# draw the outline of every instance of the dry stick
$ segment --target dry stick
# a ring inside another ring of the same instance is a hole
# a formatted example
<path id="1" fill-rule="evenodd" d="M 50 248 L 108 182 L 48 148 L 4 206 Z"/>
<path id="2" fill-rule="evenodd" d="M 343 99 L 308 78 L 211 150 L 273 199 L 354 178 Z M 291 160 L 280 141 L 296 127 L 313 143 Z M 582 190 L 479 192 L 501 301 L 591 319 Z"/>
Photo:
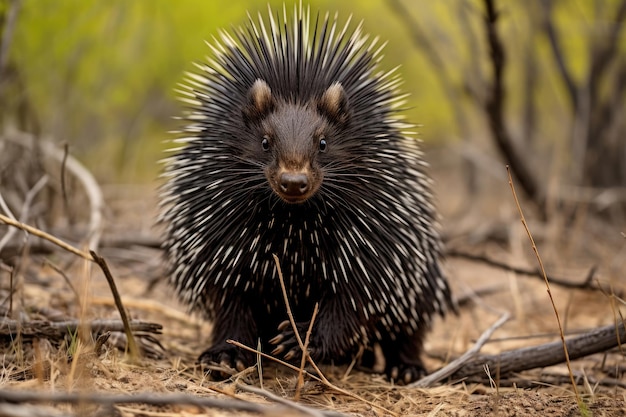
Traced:
<path id="1" fill-rule="evenodd" d="M 290 307 L 289 298 L 286 289 L 279 261 L 277 255 L 273 254 L 273 258 L 274 258 L 277 269 L 278 275 L 285 304 L 287 312 L 288 318 L 292 327 L 297 341 L 304 354 L 305 354 L 303 341 L 300 336 Z"/>
<path id="2" fill-rule="evenodd" d="M 18 332 L 24 337 L 33 338 L 60 338 L 69 333 L 74 333 L 82 325 L 79 320 L 66 320 L 57 322 L 53 322 L 46 320 L 21 321 L 8 319 L 2 319 L 0 322 L 0 337 L 10 337 L 14 338 Z M 94 320 L 89 323 L 89 328 L 92 333 L 111 332 L 120 332 L 124 330 L 124 323 L 117 320 Z M 133 331 L 160 334 L 162 330 L 162 325 L 155 323 L 136 321 L 131 321 L 129 325 Z"/>
<path id="3" fill-rule="evenodd" d="M 67 275 L 61 268 L 51 261 L 45 258 L 44 262 L 56 272 L 64 279 L 66 283 L 74 294 L 74 295 L 76 299 L 78 303 L 80 299 L 80 296 L 78 292 Z"/>
<path id="4" fill-rule="evenodd" d="M 474 377 L 483 374 L 483 368 L 486 364 L 491 368 L 500 367 L 500 375 L 507 375 L 514 372 L 520 372 L 531 369 L 540 368 L 562 363 L 565 359 L 563 346 L 560 340 L 539 345 L 515 349 L 491 355 L 480 355 L 470 360 L 460 369 L 452 375 L 453 379 L 461 379 Z M 619 322 L 617 327 L 613 324 L 608 325 L 594 329 L 576 337 L 570 338 L 566 341 L 569 358 L 573 360 L 600 352 L 604 352 L 618 346 L 618 340 L 626 340 L 626 329 L 623 322 Z"/>
<path id="5" fill-rule="evenodd" d="M 399 415 L 358 395 L 338 387 L 331 383 L 320 373 L 320 376 L 315 375 L 305 370 L 304 369 L 303 373 L 316 381 L 337 392 L 346 396 L 363 402 L 370 406 L 395 416 L 399 416 Z M 245 345 L 239 342 L 230 339 L 226 342 L 245 350 L 259 355 L 265 358 L 276 362 L 294 371 L 299 372 L 299 368 L 280 359 Z M 319 372 L 319 368 L 315 367 L 317 373 Z"/>
<path id="6" fill-rule="evenodd" d="M 63 148 L 63 157 L 61 163 L 61 172 L 60 172 L 62 199 L 63 199 L 64 207 L 71 224 L 73 223 L 73 213 L 71 212 L 67 193 L 66 180 L 66 170 L 67 158 L 69 154 L 69 146 L 67 142 L 65 142 Z"/>
<path id="7" fill-rule="evenodd" d="M 68 154 L 66 160 L 65 164 L 67 171 L 72 173 L 83 186 L 91 207 L 89 224 L 88 229 L 89 240 L 87 246 L 94 250 L 98 250 L 100 240 L 102 232 L 104 201 L 103 193 L 94 177 L 89 170 L 84 167 L 77 159 Z M 45 154 L 60 163 L 62 163 L 64 156 L 63 152 L 56 147 L 51 141 L 42 141 L 36 142 L 31 134 L 13 131 L 5 137 L 13 143 L 32 149 L 39 144 Z"/>
<path id="8" fill-rule="evenodd" d="M 429 387 L 457 372 L 467 361 L 476 356 L 484 344 L 488 341 L 492 334 L 506 322 L 510 319 L 510 314 L 506 312 L 490 327 L 484 331 L 474 345 L 461 356 L 448 364 L 448 365 L 409 385 L 409 387 L 415 387 L 422 388 Z"/>
<path id="9" fill-rule="evenodd" d="M 485 255 L 475 254 L 454 249 L 450 249 L 445 252 L 446 257 L 454 257 L 466 259 L 472 261 L 481 262 L 487 265 L 517 274 L 535 277 L 543 280 L 543 277 L 539 269 L 533 269 L 517 267 L 513 266 L 489 257 Z M 603 292 L 607 290 L 601 283 L 594 279 L 597 271 L 597 265 L 591 267 L 584 280 L 580 282 L 575 282 L 571 280 L 560 277 L 550 276 L 549 279 L 552 284 L 556 284 L 562 287 L 568 288 L 597 290 Z M 622 293 L 616 293 L 618 296 Z"/>
<path id="10" fill-rule="evenodd" d="M 319 303 L 315 303 L 313 314 L 305 337 L 303 349 L 303 354 L 301 360 L 300 369 L 296 386 L 294 397 L 295 400 L 298 401 L 300 397 L 300 393 L 301 389 L 304 384 L 303 372 L 307 359 L 308 355 L 308 348 L 310 341 L 310 337 L 315 320 L 319 311 Z"/>
<path id="11" fill-rule="evenodd" d="M 560 336 L 562 343 L 567 366 L 573 388 L 578 404 L 582 404 L 582 400 L 579 394 L 572 370 L 565 338 L 558 311 L 551 293 L 550 285 L 544 266 L 533 238 L 526 221 L 515 190 L 509 166 L 506 166 L 509 184 L 512 191 L 513 197 L 520 216 L 520 218 L 528 237 L 536 257 L 547 288 L 547 292 L 553 308 L 559 329 Z"/>
<path id="12" fill-rule="evenodd" d="M 111 395 L 100 393 L 88 393 L 40 392 L 33 390 L 0 390 L 0 401 L 14 403 L 48 403 L 91 404 L 109 405 L 130 404 L 143 404 L 156 406 L 163 405 L 189 405 L 233 411 L 243 411 L 268 415 L 282 415 L 286 410 L 284 406 L 272 406 L 239 400 L 204 397 L 188 394 L 146 393 L 130 395 L 117 394 Z"/>
<path id="13" fill-rule="evenodd" d="M 7 16 L 3 24 L 3 31 L 0 37 L 1 42 L 0 47 L 0 74 L 4 72 L 5 67 L 7 66 L 10 48 L 13 37 L 15 27 L 21 4 L 20 0 L 15 0 L 9 3 Z"/>
<path id="14" fill-rule="evenodd" d="M 114 280 L 112 276 L 105 260 L 93 251 L 89 251 L 95 262 L 99 265 L 103 272 L 110 287 L 117 308 L 120 314 L 122 322 L 124 323 L 124 330 L 128 340 L 128 345 L 130 356 L 133 361 L 137 360 L 139 356 L 139 351 L 131 330 L 130 327 L 130 323 Z"/>
<path id="15" fill-rule="evenodd" d="M 28 216 L 33 199 L 46 184 L 48 180 L 48 174 L 42 176 L 28 192 L 26 195 L 19 218 L 19 221 L 25 221 L 28 217 Z M 19 230 L 12 227 L 8 232 L 0 241 L 0 253 L 4 247 L 11 239 L 15 233 Z M 12 219 L 17 220 L 13 216 L 4 202 L 2 198 L 4 212 L 5 211 Z"/>
<path id="16" fill-rule="evenodd" d="M 345 414 L 334 411 L 325 411 L 305 406 L 296 402 L 285 399 L 269 391 L 251 386 L 246 384 L 236 383 L 235 386 L 243 391 L 256 394 L 264 397 L 270 400 L 297 410 L 304 414 L 316 417 L 330 416 L 339 417 L 347 417 Z"/>
<path id="17" fill-rule="evenodd" d="M 304 344 L 303 343 L 300 336 L 290 307 L 289 300 L 284 281 L 278 258 L 274 253 L 273 256 L 276 264 L 280 283 L 287 311 L 288 317 L 294 331 L 297 340 L 299 345 L 303 352 L 303 355 L 307 356 L 308 360 L 311 365 L 315 370 L 323 381 L 329 384 L 330 383 L 326 378 L 310 356 L 305 354 Z"/>
<path id="18" fill-rule="evenodd" d="M 56 245 L 67 251 L 72 253 L 82 258 L 90 261 L 94 261 L 91 255 L 74 247 L 55 237 L 41 230 L 15 220 L 1 214 L 0 215 L 0 221 L 6 224 L 20 229 L 40 238 L 47 240 Z"/>
<path id="19" fill-rule="evenodd" d="M 125 332 L 127 336 L 131 358 L 136 359 L 139 353 L 132 332 L 129 327 L 127 317 L 113 278 L 104 259 L 100 257 L 94 252 L 87 253 L 76 248 L 51 235 L 31 226 L 25 224 L 11 219 L 5 216 L 0 214 L 0 221 L 4 223 L 21 229 L 38 237 L 45 239 L 70 252 L 89 261 L 94 262 L 99 265 L 103 272 L 111 289 L 117 307 L 121 317 L 125 325 Z"/>

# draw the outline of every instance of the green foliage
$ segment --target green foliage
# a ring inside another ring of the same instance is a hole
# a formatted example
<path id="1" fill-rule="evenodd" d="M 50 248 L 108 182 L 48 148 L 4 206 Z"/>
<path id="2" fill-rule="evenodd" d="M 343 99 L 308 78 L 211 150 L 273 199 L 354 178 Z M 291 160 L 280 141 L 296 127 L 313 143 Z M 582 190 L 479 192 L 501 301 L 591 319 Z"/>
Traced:
<path id="1" fill-rule="evenodd" d="M 194 70 L 193 62 L 202 61 L 210 52 L 204 41 L 211 41 L 220 28 L 227 30 L 247 20 L 246 12 L 267 14 L 266 2 L 192 0 L 23 0 L 11 48 L 10 60 L 20 74 L 26 98 L 43 133 L 52 135 L 56 140 L 70 143 L 72 152 L 82 158 L 102 180 L 146 180 L 155 177 L 165 141 L 178 126 L 172 117 L 180 114 L 181 105 L 176 101 L 174 91 L 186 71 Z M 312 0 L 311 11 L 338 11 L 342 21 L 352 15 L 355 24 L 363 19 L 365 32 L 388 42 L 382 66 L 388 70 L 398 65 L 405 82 L 403 89 L 409 93 L 407 118 L 420 125 L 424 140 L 442 140 L 457 136 L 450 99 L 443 94 L 437 71 L 413 43 L 409 29 L 394 13 L 386 0 L 332 2 L 328 0 Z M 411 16 L 431 38 L 446 62 L 453 63 L 450 77 L 460 86 L 472 65 L 485 71 L 488 57 L 482 30 L 482 2 L 477 0 L 422 1 L 403 1 L 411 11 Z M 562 83 L 555 77 L 545 38 L 529 35 L 527 17 L 533 15 L 520 11 L 533 7 L 534 1 L 500 1 L 502 36 L 510 52 L 506 80 L 510 91 L 510 112 L 516 112 L 522 105 L 524 48 L 528 45 L 543 51 L 539 69 L 552 79 L 551 89 L 539 91 L 537 99 L 545 103 L 546 108 L 557 108 L 563 89 Z M 587 71 L 586 36 L 596 22 L 599 12 L 594 2 L 576 1 L 569 7 L 558 7 L 557 24 L 563 31 L 564 46 L 575 76 L 580 78 Z M 269 1 L 275 11 L 281 9 L 283 1 Z M 471 118 L 472 124 L 481 126 L 483 119 Z M 7 1 L 0 1 L 0 9 L 6 9 Z M 468 28 L 473 31 L 475 37 L 468 39 Z M 546 129 L 559 129 L 559 122 Z M 288 9 L 295 2 L 287 1 Z"/>

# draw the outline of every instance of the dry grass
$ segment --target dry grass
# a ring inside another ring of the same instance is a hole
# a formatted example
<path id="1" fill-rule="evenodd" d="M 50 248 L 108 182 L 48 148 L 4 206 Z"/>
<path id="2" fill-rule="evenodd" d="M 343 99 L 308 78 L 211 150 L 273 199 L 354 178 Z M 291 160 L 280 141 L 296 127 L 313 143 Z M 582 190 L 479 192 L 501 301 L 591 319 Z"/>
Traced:
<path id="1" fill-rule="evenodd" d="M 163 333 L 158 338 L 163 347 L 160 358 L 145 358 L 133 363 L 117 348 L 116 337 L 112 337 L 99 355 L 89 338 L 74 336 L 59 344 L 42 339 L 35 343 L 14 340 L 3 344 L 0 388 L 23 392 L 143 395 L 147 401 L 118 404 L 113 408 L 87 402 L 71 404 L 67 402 L 15 404 L 0 401 L 0 415 L 108 415 L 135 416 L 248 415 L 181 400 L 180 395 L 229 401 L 233 399 L 276 406 L 276 401 L 231 382 L 209 382 L 195 364 L 196 357 L 207 345 L 211 325 L 186 314 L 163 281 L 158 250 L 137 247 L 107 247 L 106 238 L 154 233 L 146 214 L 154 209 L 152 189 L 121 193 L 121 188 L 104 188 L 108 205 L 107 226 L 101 255 L 107 259 L 131 318 L 163 324 Z M 456 382 L 428 389 L 396 387 L 379 375 L 329 366 L 321 368 L 328 379 L 340 388 L 374 403 L 377 408 L 305 377 L 298 402 L 308 407 L 364 416 L 399 415 L 446 416 L 581 415 L 564 364 L 517 375 L 517 387 L 504 386 L 496 370 L 489 370 L 493 382 L 489 385 Z M 509 311 L 514 318 L 497 331 L 482 351 L 492 353 L 559 339 L 558 330 L 543 281 L 454 257 L 447 264 L 456 296 L 496 286 L 497 291 L 483 296 L 461 309 L 460 315 L 437 321 L 426 343 L 426 365 L 434 370 L 471 347 L 477 337 L 498 318 L 502 311 Z M 98 269 L 66 253 L 56 252 L 50 255 L 22 254 L 19 269 L 12 272 L 15 283 L 12 317 L 37 318 L 71 317 L 85 320 L 119 318 L 108 285 Z M 489 255 L 512 265 L 533 266 L 533 256 L 512 204 L 505 181 L 477 211 L 464 209 L 461 195 L 440 196 L 440 203 L 448 219 L 446 230 L 458 236 L 468 229 L 468 234 L 450 242 L 458 248 Z M 620 232 L 609 227 L 600 231 L 584 218 L 571 230 L 531 221 L 532 230 L 549 273 L 582 281 L 591 266 L 598 266 L 598 279 L 624 291 L 623 273 L 626 263 L 621 242 L 604 231 Z M 625 414 L 624 359 L 619 349 L 572 362 L 572 368 L 581 397 L 593 415 L 619 416 Z M 562 317 L 565 334 L 610 323 L 621 316 L 623 300 L 595 291 L 551 287 L 555 305 Z M 234 380 L 239 384 L 249 384 L 291 401 L 296 396 L 298 373 L 263 361 L 263 381 L 253 368 Z M 457 179 L 449 174 L 438 178 L 441 189 L 452 189 Z M 8 300 L 8 278 L 11 274 L 6 268 L 1 270 L 3 299 Z M 47 257 L 67 275 L 76 293 L 56 270 L 42 261 Z M 272 407 L 266 415 L 306 415 L 291 408 L 289 414 Z"/>

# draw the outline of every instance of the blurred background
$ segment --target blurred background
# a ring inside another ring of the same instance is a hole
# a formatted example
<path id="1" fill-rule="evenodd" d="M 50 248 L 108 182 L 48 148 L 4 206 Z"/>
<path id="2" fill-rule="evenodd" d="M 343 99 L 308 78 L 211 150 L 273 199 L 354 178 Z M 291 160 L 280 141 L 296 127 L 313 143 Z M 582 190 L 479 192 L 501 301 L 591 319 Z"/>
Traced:
<path id="1" fill-rule="evenodd" d="M 569 204 L 581 204 L 623 223 L 626 177 L 626 108 L 626 37 L 622 29 L 626 13 L 625 0 L 508 0 L 504 1 L 454 0 L 443 2 L 410 0 L 334 1 L 312 0 L 311 11 L 337 11 L 342 21 L 352 15 L 355 22 L 363 20 L 365 31 L 388 42 L 382 66 L 388 70 L 400 64 L 404 91 L 409 92 L 407 118 L 418 125 L 419 136 L 434 155 L 443 153 L 461 173 L 454 186 L 473 195 L 485 189 L 485 178 L 506 179 L 505 163 L 510 165 L 523 195 L 528 197 L 543 217 Z M 164 0 L 59 0 L 0 0 L 0 133 L 13 129 L 51 140 L 82 161 L 101 183 L 154 183 L 161 167 L 157 163 L 179 123 L 173 118 L 183 111 L 174 91 L 186 72 L 194 70 L 193 62 L 203 62 L 210 51 L 204 41 L 212 42 L 218 31 L 245 23 L 249 14 L 267 13 L 267 3 L 250 1 Z M 2 165 L 4 187 L 11 182 L 8 165 L 12 160 Z M 284 2 L 269 1 L 277 11 Z"/>

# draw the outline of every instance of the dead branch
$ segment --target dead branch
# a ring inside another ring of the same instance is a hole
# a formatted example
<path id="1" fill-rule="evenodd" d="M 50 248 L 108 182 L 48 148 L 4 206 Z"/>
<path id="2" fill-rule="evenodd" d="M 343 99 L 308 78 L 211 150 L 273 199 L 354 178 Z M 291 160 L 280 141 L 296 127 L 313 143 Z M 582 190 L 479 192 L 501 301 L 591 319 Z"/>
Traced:
<path id="1" fill-rule="evenodd" d="M 495 8 L 494 0 L 485 0 L 486 11 L 485 22 L 485 30 L 490 51 L 490 61 L 493 79 L 485 103 L 485 108 L 493 138 L 501 153 L 507 161 L 525 193 L 539 208 L 545 218 L 545 195 L 531 169 L 514 144 L 513 140 L 504 120 L 504 113 L 506 93 L 504 82 L 504 73 L 506 62 L 505 50 L 498 34 L 496 24 L 499 16 Z"/>
<path id="2" fill-rule="evenodd" d="M 532 369 L 559 364 L 565 362 L 565 356 L 562 341 L 556 341 L 540 345 L 511 350 L 492 355 L 480 355 L 467 362 L 455 373 L 450 376 L 451 380 L 461 380 L 473 377 L 478 377 L 483 380 L 485 366 L 493 370 L 498 369 L 501 376 Z M 606 351 L 619 345 L 618 340 L 626 340 L 626 329 L 622 322 L 597 328 L 580 336 L 565 341 L 570 359 L 573 360 L 593 354 Z"/>
<path id="3" fill-rule="evenodd" d="M 97 404 L 107 406 L 126 404 L 142 404 L 156 406 L 189 405 L 198 407 L 242 412 L 249 412 L 263 415 L 274 416 L 283 415 L 289 412 L 293 415 L 293 409 L 284 405 L 267 405 L 235 399 L 227 399 L 208 397 L 200 397 L 196 395 L 188 394 L 146 393 L 131 395 L 113 395 L 98 393 L 92 393 L 88 394 L 83 392 L 72 393 L 56 392 L 37 392 L 33 390 L 24 391 L 0 390 L 0 401 L 13 404 L 34 403 L 52 403 L 57 404 L 61 403 L 78 404 Z M 320 410 L 318 415 L 332 417 L 340 417 L 345 415 L 337 412 Z"/>
<path id="4" fill-rule="evenodd" d="M 516 267 L 484 255 L 474 254 L 453 249 L 446 250 L 446 256 L 462 258 L 483 263 L 487 265 L 517 274 L 522 275 L 535 277 L 544 280 L 541 272 L 537 269 Z M 583 281 L 573 281 L 569 279 L 554 276 L 549 274 L 549 282 L 565 288 L 600 291 L 607 293 L 612 293 L 621 298 L 623 297 L 623 292 L 615 289 L 612 292 L 610 287 L 603 285 L 595 279 L 597 267 L 593 266 L 589 271 Z"/>
<path id="5" fill-rule="evenodd" d="M 332 416 L 344 416 L 344 414 L 332 411 L 324 411 L 311 408 L 290 400 L 281 397 L 269 391 L 245 384 L 240 383 L 236 383 L 236 387 L 243 391 L 256 394 L 264 397 L 271 401 L 287 406 L 302 413 L 303 415 L 307 415 L 315 417 Z"/>
<path id="6" fill-rule="evenodd" d="M 103 217 L 104 201 L 103 194 L 97 182 L 89 170 L 88 170 L 76 159 L 68 154 L 65 163 L 65 169 L 74 175 L 78 181 L 82 184 L 90 203 L 90 219 L 88 229 L 88 247 L 93 250 L 98 250 L 99 243 L 103 228 Z M 15 131 L 6 134 L 5 138 L 13 143 L 32 149 L 37 146 L 33 136 L 29 134 Z M 58 149 L 52 142 L 40 140 L 39 145 L 44 153 L 62 165 L 65 157 L 65 151 Z"/>
<path id="7" fill-rule="evenodd" d="M 567 90 L 572 109 L 575 110 L 578 106 L 578 88 L 576 84 L 569 68 L 567 67 L 566 60 L 563 54 L 561 43 L 552 18 L 553 0 L 542 0 L 543 29 L 544 29 L 550 45 L 550 49 L 554 58 L 559 72 Z"/>
<path id="8" fill-rule="evenodd" d="M 104 274 L 114 299 L 117 308 L 124 326 L 124 331 L 126 335 L 128 344 L 129 353 L 132 359 L 135 360 L 139 358 L 139 352 L 130 327 L 130 322 L 127 315 L 115 282 L 104 258 L 100 257 L 93 250 L 89 252 L 95 263 L 99 265 Z"/>
<path id="9" fill-rule="evenodd" d="M 9 3 L 6 21 L 4 23 L 4 27 L 0 39 L 0 75 L 3 73 L 8 61 L 9 51 L 12 40 L 15 27 L 21 4 L 21 0 L 15 0 Z M 1 89 L 1 83 L 0 84 L 0 91 Z"/>
<path id="10" fill-rule="evenodd" d="M 78 320 L 69 320 L 54 322 L 44 320 L 22 321 L 12 320 L 7 318 L 0 320 L 0 338 L 14 340 L 19 335 L 25 340 L 40 338 L 59 340 L 63 338 L 67 335 L 75 333 L 77 329 L 84 325 L 84 321 Z M 92 333 L 117 332 L 124 332 L 124 323 L 117 320 L 95 320 L 88 323 L 89 328 Z M 138 321 L 130 321 L 129 326 L 133 332 L 143 332 L 155 334 L 161 334 L 162 328 L 162 324 Z"/>
<path id="11" fill-rule="evenodd" d="M 29 212 L 32 202 L 35 197 L 39 192 L 46 184 L 48 180 L 48 175 L 46 174 L 41 177 L 33 187 L 29 190 L 27 194 L 19 217 L 19 221 L 23 222 L 27 221 Z M 4 246 L 11 240 L 15 233 L 19 230 L 15 228 L 11 228 L 7 234 L 0 240 L 0 252 L 2 252 Z M 4 207 L 7 214 L 11 216 L 12 214 L 8 211 L 8 207 Z M 7 204 L 2 204 L 5 206 Z"/>

